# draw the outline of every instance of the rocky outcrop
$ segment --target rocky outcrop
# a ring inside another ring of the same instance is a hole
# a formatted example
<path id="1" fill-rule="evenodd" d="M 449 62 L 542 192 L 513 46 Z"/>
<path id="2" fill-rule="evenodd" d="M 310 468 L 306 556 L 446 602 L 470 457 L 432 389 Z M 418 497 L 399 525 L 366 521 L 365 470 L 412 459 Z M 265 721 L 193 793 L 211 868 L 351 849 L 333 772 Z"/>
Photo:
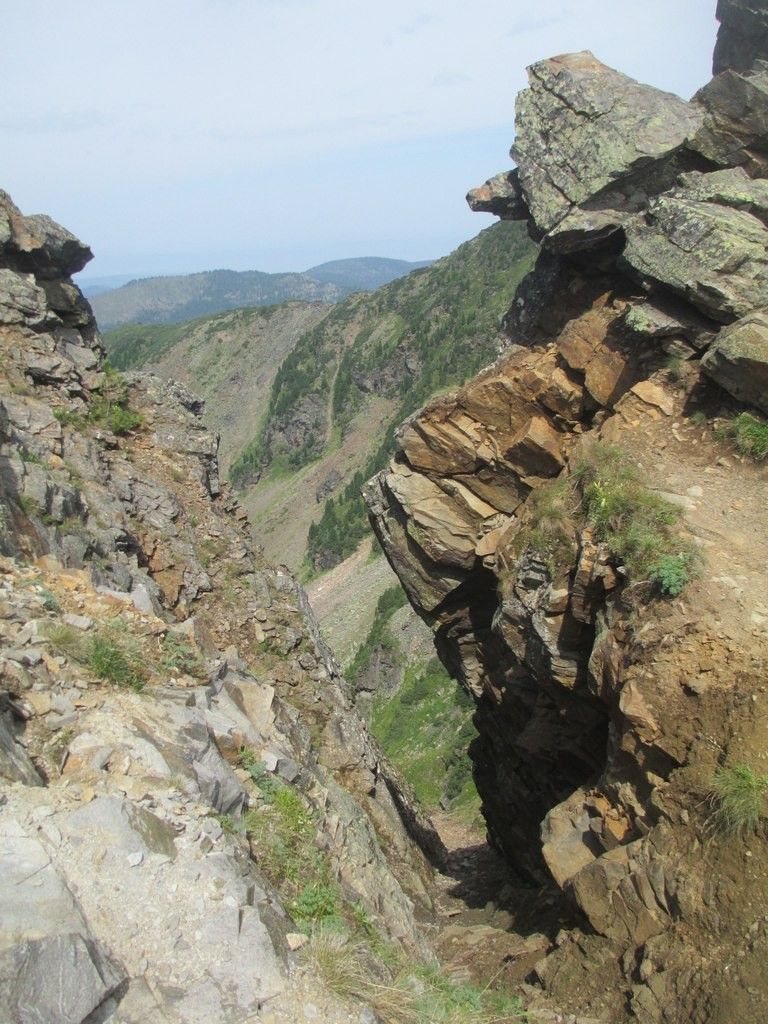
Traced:
<path id="1" fill-rule="evenodd" d="M 587 207 L 578 215 L 581 222 L 591 212 L 598 221 L 597 211 L 616 203 L 631 206 L 642 200 L 635 194 L 649 187 L 657 190 L 692 160 L 685 143 L 700 129 L 702 117 L 700 110 L 667 93 L 639 84 L 599 62 L 587 51 L 538 62 L 529 68 L 529 88 L 519 95 L 516 106 L 516 138 L 511 152 L 518 165 L 519 182 L 525 202 L 538 231 L 548 234 L 577 207 Z M 560 231 L 553 236 L 551 244 L 561 244 Z M 605 230 L 592 225 L 590 231 Z"/>
<path id="2" fill-rule="evenodd" d="M 768 859 L 761 837 L 737 851 L 712 831 L 708 800 L 715 764 L 750 761 L 762 749 L 764 726 L 752 711 L 764 698 L 753 686 L 768 651 L 764 604 L 764 469 L 733 457 L 700 421 L 765 407 L 765 209 L 763 64 L 731 64 L 726 42 L 742 4 L 719 5 L 723 25 L 715 69 L 726 68 L 689 103 L 631 81 L 582 52 L 534 64 L 516 108 L 515 171 L 500 174 L 469 194 L 470 206 L 513 219 L 525 216 L 542 252 L 505 318 L 510 351 L 464 388 L 435 400 L 401 426 L 395 458 L 365 489 L 374 528 L 416 611 L 432 626 L 440 659 L 474 698 L 479 738 L 470 749 L 489 833 L 514 870 L 562 905 L 561 929 L 535 970 L 531 999 L 543 991 L 611 1021 L 638 1020 L 648 1024 L 761 1019 L 768 997 L 758 964 L 768 949 L 759 923 L 745 944 L 743 912 L 759 891 Z M 624 481 L 639 475 L 671 524 L 675 506 L 685 512 L 670 542 L 678 552 L 699 550 L 699 578 L 678 589 L 632 567 L 631 550 L 599 524 L 632 530 L 603 469 L 611 460 Z M 734 909 L 729 879 L 742 859 L 753 865 Z M 737 949 L 738 967 L 715 966 L 723 949 Z"/>
<path id="3" fill-rule="evenodd" d="M 702 360 L 702 368 L 722 387 L 736 398 L 759 409 L 768 415 L 768 317 L 764 309 L 750 314 L 721 331 L 716 340 L 708 349 Z"/>
<path id="4" fill-rule="evenodd" d="M 768 58 L 768 13 L 760 0 L 718 0 L 716 14 L 720 25 L 713 57 L 713 74 L 717 75 L 729 69 L 740 71 L 749 70 L 756 60 Z"/>
<path id="5" fill-rule="evenodd" d="M 352 709 L 345 681 L 320 636 L 303 592 L 289 573 L 266 564 L 251 534 L 245 513 L 218 479 L 218 438 L 202 425 L 202 402 L 181 385 L 138 374 L 123 378 L 103 365 L 100 338 L 88 305 L 69 277 L 90 256 L 86 247 L 46 218 L 24 218 L 4 193 L 0 199 L 0 630 L 0 874 L 0 1018 L 20 1022 L 224 1022 L 358 1019 L 297 961 L 299 912 L 278 883 L 286 853 L 265 851 L 274 792 L 286 793 L 310 864 L 321 864 L 326 891 L 414 958 L 431 956 L 415 917 L 431 917 L 429 858 L 439 863 L 443 846 Z M 295 896 L 315 878 L 294 878 Z"/>

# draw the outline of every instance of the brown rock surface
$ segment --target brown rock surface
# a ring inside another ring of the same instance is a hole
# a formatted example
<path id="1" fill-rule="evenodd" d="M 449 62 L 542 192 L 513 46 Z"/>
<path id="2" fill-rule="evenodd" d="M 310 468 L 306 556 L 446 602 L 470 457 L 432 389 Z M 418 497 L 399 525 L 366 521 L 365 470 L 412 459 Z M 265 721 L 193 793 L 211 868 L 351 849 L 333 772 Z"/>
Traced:
<path id="1" fill-rule="evenodd" d="M 513 347 L 508 355 L 456 393 L 427 406 L 402 429 L 400 452 L 367 491 L 374 527 L 416 610 L 431 624 L 440 658 L 476 701 L 473 768 L 491 841 L 511 863 L 513 879 L 528 878 L 565 915 L 533 972 L 547 999 L 605 1020 L 665 1024 L 718 1024 L 761 1019 L 768 1010 L 768 988 L 760 968 L 768 949 L 759 909 L 768 879 L 768 850 L 761 832 L 733 842 L 713 831 L 711 787 L 716 765 L 742 763 L 762 772 L 767 734 L 761 708 L 768 652 L 766 470 L 720 446 L 705 420 L 753 407 L 764 411 L 761 343 L 766 242 L 763 68 L 726 72 L 698 94 L 694 107 L 631 83 L 583 53 L 534 64 L 528 89 L 518 102 L 515 143 L 520 189 L 546 250 L 520 289 L 505 322 Z M 650 580 L 633 578 L 624 555 L 583 518 L 583 501 L 611 502 L 603 483 L 586 495 L 581 462 L 593 443 L 619 447 L 648 489 L 684 512 L 676 536 L 698 552 L 696 574 L 681 593 L 662 599 Z M 412 514 L 398 496 L 398 478 L 415 474 L 442 493 L 440 522 L 423 519 L 411 530 Z M 470 205 L 506 216 L 520 215 L 515 178 L 499 176 L 470 194 Z M 465 523 L 467 489 L 497 513 L 474 519 L 474 560 L 468 552 L 471 529 L 446 530 L 448 520 Z M 647 137 L 631 127 L 643 110 Z"/>

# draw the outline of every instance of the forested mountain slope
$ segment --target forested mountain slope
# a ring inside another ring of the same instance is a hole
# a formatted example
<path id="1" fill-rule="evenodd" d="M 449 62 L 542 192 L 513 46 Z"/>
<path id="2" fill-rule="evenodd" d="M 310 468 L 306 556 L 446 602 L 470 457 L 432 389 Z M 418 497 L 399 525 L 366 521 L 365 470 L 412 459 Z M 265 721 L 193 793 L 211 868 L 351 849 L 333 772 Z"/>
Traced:
<path id="1" fill-rule="evenodd" d="M 231 459 L 250 439 L 261 423 L 274 377 L 282 361 L 303 334 L 322 320 L 332 307 L 324 303 L 309 303 L 294 301 L 275 306 L 233 310 L 181 324 L 155 325 L 126 324 L 105 336 L 110 362 L 119 370 L 150 368 L 158 374 L 183 381 L 206 402 L 205 419 L 222 437 L 220 452 L 222 467 L 225 472 Z"/>
<path id="2" fill-rule="evenodd" d="M 495 358 L 506 340 L 499 325 L 520 280 L 532 265 L 535 249 L 521 224 L 498 223 L 427 269 L 417 271 L 371 294 L 355 295 L 334 307 L 323 321 L 300 338 L 275 377 L 262 427 L 231 465 L 231 480 L 244 494 L 244 503 L 267 530 L 291 510 L 290 544 L 282 548 L 286 536 L 265 537 L 266 550 L 296 566 L 306 545 L 311 569 L 320 570 L 336 564 L 352 552 L 368 530 L 359 490 L 363 480 L 383 464 L 392 446 L 393 427 L 436 392 L 461 382 Z M 317 504 L 300 499 L 308 494 L 319 494 Z M 325 509 L 319 517 L 317 506 L 323 500 Z"/>
<path id="3" fill-rule="evenodd" d="M 154 277 L 131 281 L 104 294 L 92 294 L 92 307 L 102 330 L 108 330 L 126 323 L 178 323 L 197 317 L 240 307 L 270 305 L 293 299 L 334 302 L 358 290 L 373 290 L 425 264 L 377 257 L 366 257 L 332 261 L 299 273 L 269 273 L 254 271 L 215 270 L 192 274 Z"/>

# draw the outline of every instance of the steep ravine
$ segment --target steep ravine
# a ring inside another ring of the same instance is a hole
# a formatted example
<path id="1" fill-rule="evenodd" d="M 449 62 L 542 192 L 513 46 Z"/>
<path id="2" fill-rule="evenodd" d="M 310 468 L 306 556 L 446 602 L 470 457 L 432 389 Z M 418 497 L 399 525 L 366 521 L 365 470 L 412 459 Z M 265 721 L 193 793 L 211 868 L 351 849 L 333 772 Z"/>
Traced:
<path id="1" fill-rule="evenodd" d="M 718 830 L 713 787 L 717 768 L 765 772 L 768 723 L 764 710 L 768 656 L 766 467 L 737 452 L 724 438 L 739 415 L 759 425 L 768 413 L 768 300 L 767 64 L 730 69 L 733 37 L 753 18 L 755 38 L 765 17 L 756 7 L 735 1 L 719 3 L 718 75 L 688 103 L 628 79 L 583 52 L 534 64 L 516 109 L 514 171 L 501 173 L 468 195 L 471 207 L 526 221 L 543 248 L 534 272 L 523 282 L 504 322 L 513 348 L 469 385 L 430 404 L 403 424 L 391 465 L 365 487 L 374 528 L 415 609 L 431 626 L 442 662 L 474 698 L 479 738 L 470 749 L 490 839 L 511 865 L 513 884 L 542 888 L 542 914 L 517 927 L 545 933 L 541 955 L 526 979 L 532 1004 L 552 998 L 601 1020 L 704 1024 L 763 1020 L 768 1012 L 766 907 L 768 851 L 762 830 L 733 838 Z"/>

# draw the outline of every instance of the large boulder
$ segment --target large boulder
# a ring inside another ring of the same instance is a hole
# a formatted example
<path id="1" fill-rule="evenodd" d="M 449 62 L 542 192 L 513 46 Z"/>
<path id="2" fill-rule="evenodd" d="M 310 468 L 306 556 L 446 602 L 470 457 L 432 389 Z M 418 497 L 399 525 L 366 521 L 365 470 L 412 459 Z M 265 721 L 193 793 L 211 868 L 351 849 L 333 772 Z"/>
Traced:
<path id="1" fill-rule="evenodd" d="M 702 360 L 702 367 L 719 385 L 739 400 L 751 404 L 768 415 L 768 310 L 762 309 L 743 318 L 721 331 Z"/>
<path id="2" fill-rule="evenodd" d="M 73 274 L 81 270 L 93 256 L 91 249 L 46 215 L 23 216 L 5 191 L 0 190 L 0 267 L 8 267 L 16 271 L 32 273 L 43 279 L 52 279 Z"/>
<path id="3" fill-rule="evenodd" d="M 646 216 L 633 221 L 622 260 L 644 280 L 664 285 L 690 302 L 702 312 L 716 320 L 727 323 L 739 318 L 756 308 L 768 305 L 768 229 L 765 222 L 768 188 L 764 180 L 751 180 L 743 170 L 737 168 L 704 174 L 692 173 L 682 177 L 680 186 L 651 201 Z"/>
<path id="4" fill-rule="evenodd" d="M 704 156 L 721 166 L 745 165 L 752 173 L 764 176 L 768 167 L 768 64 L 760 60 L 746 73 L 730 70 L 724 71 L 696 93 L 691 102 L 701 106 L 706 113 L 703 125 L 692 144 Z"/>
<path id="5" fill-rule="evenodd" d="M 516 139 L 511 151 L 518 164 L 520 186 L 537 228 L 543 233 L 551 231 L 573 208 L 595 200 L 606 190 L 620 188 L 626 205 L 631 195 L 651 184 L 662 191 L 670 168 L 684 169 L 688 156 L 685 146 L 701 127 L 704 112 L 673 95 L 639 83 L 599 62 L 588 50 L 540 61 L 529 68 L 530 87 L 518 96 L 516 108 Z M 610 205 L 616 205 L 621 197 L 611 197 Z"/>
<path id="6" fill-rule="evenodd" d="M 748 70 L 756 59 L 768 59 L 768 9 L 763 0 L 718 0 L 716 15 L 721 24 L 718 34 L 713 56 L 713 75 L 729 69 L 740 70 Z"/>

